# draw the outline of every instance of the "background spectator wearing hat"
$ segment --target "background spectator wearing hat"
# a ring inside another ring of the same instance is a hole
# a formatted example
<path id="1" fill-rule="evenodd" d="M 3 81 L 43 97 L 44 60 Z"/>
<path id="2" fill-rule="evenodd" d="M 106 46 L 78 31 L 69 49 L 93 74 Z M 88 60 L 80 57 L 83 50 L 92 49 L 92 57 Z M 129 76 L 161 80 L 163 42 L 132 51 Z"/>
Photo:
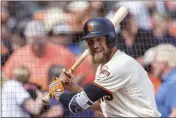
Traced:
<path id="1" fill-rule="evenodd" d="M 145 67 L 149 67 L 147 72 L 148 72 L 149 77 L 154 86 L 155 92 L 155 94 L 158 90 L 158 88 L 159 88 L 161 84 L 161 80 L 159 76 L 154 76 L 154 71 L 152 67 L 151 66 L 152 63 L 154 59 L 154 53 L 156 49 L 157 46 L 153 47 L 149 49 L 145 52 L 144 57 L 143 55 L 140 59 L 140 61 L 138 60 L 142 66 L 143 65 Z"/>
<path id="2" fill-rule="evenodd" d="M 75 62 L 75 58 L 73 54 L 66 48 L 62 46 L 57 46 L 49 42 L 48 42 L 46 33 L 44 29 L 44 27 L 41 22 L 37 21 L 32 21 L 27 24 L 27 25 L 24 32 L 26 39 L 27 43 L 28 44 L 23 47 L 15 51 L 10 57 L 8 61 L 3 68 L 3 72 L 6 73 L 4 74 L 10 78 L 11 78 L 14 70 L 14 68 L 21 66 L 26 66 L 31 72 L 31 76 L 29 80 L 31 82 L 41 86 L 43 90 L 46 90 L 48 86 L 47 79 L 47 72 L 50 65 L 55 64 L 62 64 L 66 66 L 68 68 Z"/>
<path id="3" fill-rule="evenodd" d="M 175 60 L 176 54 L 176 47 L 170 44 L 161 44 L 157 46 L 154 51 L 154 59 L 152 63 L 153 71 L 153 75 L 160 78 L 162 82 L 156 94 L 156 101 L 158 109 L 163 117 L 176 117 L 176 96 L 175 92 L 176 88 L 176 58 Z"/>
<path id="4" fill-rule="evenodd" d="M 73 54 L 77 56 L 81 54 L 85 49 L 86 48 L 82 49 L 84 47 L 80 47 L 80 44 L 78 43 L 74 43 L 73 38 L 73 34 L 74 36 L 72 28 L 68 23 L 61 22 L 61 23 L 56 24 L 53 28 L 50 34 L 51 38 L 49 39 L 54 43 L 60 45 L 62 45 L 70 50 Z"/>
<path id="5" fill-rule="evenodd" d="M 175 60 L 176 54 L 176 48 L 174 45 L 167 43 L 163 43 L 151 48 L 146 51 L 143 57 L 144 62 L 143 65 L 151 65 L 151 71 L 149 72 L 149 76 L 155 88 L 156 97 L 156 101 L 158 109 L 162 115 L 163 117 L 176 116 L 175 113 L 176 113 L 175 110 L 176 105 L 175 102 L 176 96 L 175 92 L 176 88 L 176 58 Z"/>

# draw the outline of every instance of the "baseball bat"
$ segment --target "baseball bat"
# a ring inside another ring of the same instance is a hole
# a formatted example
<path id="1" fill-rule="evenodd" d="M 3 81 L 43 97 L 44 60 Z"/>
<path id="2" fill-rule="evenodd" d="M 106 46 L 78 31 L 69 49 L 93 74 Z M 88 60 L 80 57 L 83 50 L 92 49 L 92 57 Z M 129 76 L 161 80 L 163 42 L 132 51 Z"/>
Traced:
<path id="1" fill-rule="evenodd" d="M 127 8 L 122 6 L 122 7 L 119 8 L 111 19 L 109 19 L 113 24 L 115 28 L 122 20 L 123 20 L 128 13 L 128 9 Z M 75 63 L 69 70 L 69 73 L 72 73 L 85 59 L 89 54 L 89 52 L 87 48 L 82 55 L 80 57 Z M 51 97 L 51 95 L 50 95 L 43 97 L 42 100 L 44 103 L 49 103 L 49 101 Z"/>

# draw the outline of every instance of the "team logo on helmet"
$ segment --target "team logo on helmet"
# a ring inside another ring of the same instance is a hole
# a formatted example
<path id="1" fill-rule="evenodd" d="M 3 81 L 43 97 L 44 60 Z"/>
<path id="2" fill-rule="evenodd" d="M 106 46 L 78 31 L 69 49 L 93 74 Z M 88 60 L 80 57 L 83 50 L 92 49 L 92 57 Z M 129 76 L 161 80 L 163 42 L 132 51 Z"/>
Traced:
<path id="1" fill-rule="evenodd" d="M 88 26 L 88 31 L 91 32 L 93 28 L 89 23 Z"/>

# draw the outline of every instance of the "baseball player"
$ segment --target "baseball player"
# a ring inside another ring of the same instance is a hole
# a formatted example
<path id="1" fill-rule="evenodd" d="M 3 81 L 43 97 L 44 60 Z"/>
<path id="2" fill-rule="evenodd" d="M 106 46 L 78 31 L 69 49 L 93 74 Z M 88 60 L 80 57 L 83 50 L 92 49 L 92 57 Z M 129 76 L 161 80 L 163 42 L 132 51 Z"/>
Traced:
<path id="1" fill-rule="evenodd" d="M 94 82 L 88 86 L 86 88 L 82 89 L 77 85 L 73 83 L 69 83 L 70 90 L 75 92 L 68 93 L 64 93 L 63 90 L 62 82 L 70 82 L 71 79 L 73 79 L 73 75 L 67 72 L 62 72 L 60 78 L 55 80 L 49 87 L 49 92 L 54 98 L 59 100 L 65 107 L 69 108 L 70 111 L 74 113 L 80 112 L 84 110 L 89 109 L 96 101 L 100 100 L 100 105 L 103 113 L 105 117 L 160 117 L 160 113 L 157 110 L 154 94 L 154 88 L 149 78 L 147 73 L 141 65 L 134 59 L 123 52 L 117 49 L 116 44 L 116 35 L 114 27 L 110 20 L 105 18 L 97 17 L 88 20 L 84 26 L 84 40 L 87 42 L 90 53 L 93 62 L 99 65 L 96 73 Z"/>

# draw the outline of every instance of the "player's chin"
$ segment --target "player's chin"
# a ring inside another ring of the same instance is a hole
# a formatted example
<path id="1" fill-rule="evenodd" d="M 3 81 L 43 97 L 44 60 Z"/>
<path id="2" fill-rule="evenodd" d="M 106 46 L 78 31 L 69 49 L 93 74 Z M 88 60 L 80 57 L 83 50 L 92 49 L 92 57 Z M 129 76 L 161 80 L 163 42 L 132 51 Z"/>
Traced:
<path id="1" fill-rule="evenodd" d="M 93 57 L 93 62 L 97 64 L 100 63 L 102 63 L 104 56 L 103 58 L 103 54 L 95 54 Z"/>

